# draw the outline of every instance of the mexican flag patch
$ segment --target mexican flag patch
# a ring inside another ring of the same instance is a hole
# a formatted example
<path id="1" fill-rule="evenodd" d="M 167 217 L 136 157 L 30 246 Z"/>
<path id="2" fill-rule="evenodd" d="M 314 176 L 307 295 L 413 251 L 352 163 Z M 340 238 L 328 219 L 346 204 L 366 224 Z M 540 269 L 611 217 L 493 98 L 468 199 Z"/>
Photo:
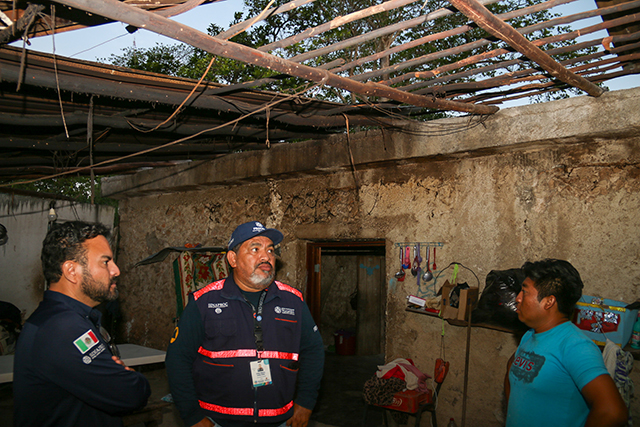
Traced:
<path id="1" fill-rule="evenodd" d="M 83 354 L 93 347 L 94 345 L 98 343 L 98 339 L 92 330 L 88 330 L 88 331 L 79 337 L 74 341 L 74 344 L 79 351 Z"/>

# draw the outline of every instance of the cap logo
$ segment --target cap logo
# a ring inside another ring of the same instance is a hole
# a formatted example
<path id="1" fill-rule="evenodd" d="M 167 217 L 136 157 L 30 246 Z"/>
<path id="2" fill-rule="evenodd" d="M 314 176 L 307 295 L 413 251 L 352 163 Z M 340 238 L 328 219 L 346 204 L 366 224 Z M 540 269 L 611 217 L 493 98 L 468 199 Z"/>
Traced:
<path id="1" fill-rule="evenodd" d="M 266 229 L 260 222 L 256 222 L 255 225 L 252 230 L 253 233 L 259 233 L 265 231 Z"/>

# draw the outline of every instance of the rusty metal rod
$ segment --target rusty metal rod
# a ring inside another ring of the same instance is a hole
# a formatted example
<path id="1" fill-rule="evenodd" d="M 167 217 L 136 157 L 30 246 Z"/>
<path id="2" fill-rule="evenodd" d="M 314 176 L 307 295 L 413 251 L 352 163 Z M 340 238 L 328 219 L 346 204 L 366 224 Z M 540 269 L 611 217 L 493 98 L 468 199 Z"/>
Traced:
<path id="1" fill-rule="evenodd" d="M 450 3 L 485 30 L 491 34 L 501 39 L 513 47 L 546 70 L 552 76 L 570 85 L 580 89 L 595 97 L 601 96 L 604 90 L 596 85 L 585 79 L 572 73 L 539 48 L 533 44 L 515 29 L 498 18 L 485 7 L 475 0 L 449 0 Z"/>
<path id="2" fill-rule="evenodd" d="M 199 48 L 216 55 L 263 67 L 307 80 L 367 96 L 385 97 L 404 103 L 433 109 L 458 111 L 479 114 L 492 114 L 499 110 L 497 107 L 471 104 L 463 102 L 444 100 L 412 94 L 371 82 L 365 84 L 316 68 L 299 64 L 229 41 L 222 41 L 182 24 L 127 5 L 116 0 L 55 0 L 59 3 L 155 32 Z"/>

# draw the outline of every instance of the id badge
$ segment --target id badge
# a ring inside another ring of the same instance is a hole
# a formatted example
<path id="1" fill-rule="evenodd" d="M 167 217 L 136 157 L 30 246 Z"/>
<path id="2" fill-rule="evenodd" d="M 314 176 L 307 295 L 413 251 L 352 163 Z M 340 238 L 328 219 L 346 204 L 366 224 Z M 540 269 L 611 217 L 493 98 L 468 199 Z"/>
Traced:
<path id="1" fill-rule="evenodd" d="M 261 359 L 256 361 L 250 362 L 250 366 L 253 383 L 253 387 L 258 387 L 271 384 L 272 381 L 268 359 Z"/>

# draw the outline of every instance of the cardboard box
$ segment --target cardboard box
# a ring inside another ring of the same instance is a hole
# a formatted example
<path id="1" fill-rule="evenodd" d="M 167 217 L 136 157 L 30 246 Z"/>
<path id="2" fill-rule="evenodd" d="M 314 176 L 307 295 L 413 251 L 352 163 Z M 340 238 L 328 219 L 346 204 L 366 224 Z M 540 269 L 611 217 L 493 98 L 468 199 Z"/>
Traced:
<path id="1" fill-rule="evenodd" d="M 585 335 L 591 339 L 598 345 L 605 346 L 607 338 L 623 348 L 628 343 L 632 333 L 634 323 L 637 317 L 638 310 L 629 310 L 624 308 L 627 304 L 623 302 L 597 297 L 583 295 L 578 303 L 577 301 L 572 321 Z"/>
<path id="2" fill-rule="evenodd" d="M 423 392 L 419 392 L 415 390 L 405 390 L 400 392 L 395 393 L 393 397 L 393 403 L 390 405 L 379 405 L 380 407 L 408 413 L 415 413 L 420 405 L 431 402 L 432 398 L 432 391 L 428 390 Z"/>
<path id="3" fill-rule="evenodd" d="M 460 294 L 459 303 L 457 308 L 451 306 L 451 293 L 456 285 L 450 284 L 448 279 L 442 287 L 442 305 L 441 316 L 445 319 L 468 320 L 469 313 L 473 310 L 478 300 L 479 290 L 477 287 L 470 287 L 469 289 L 461 290 Z"/>

